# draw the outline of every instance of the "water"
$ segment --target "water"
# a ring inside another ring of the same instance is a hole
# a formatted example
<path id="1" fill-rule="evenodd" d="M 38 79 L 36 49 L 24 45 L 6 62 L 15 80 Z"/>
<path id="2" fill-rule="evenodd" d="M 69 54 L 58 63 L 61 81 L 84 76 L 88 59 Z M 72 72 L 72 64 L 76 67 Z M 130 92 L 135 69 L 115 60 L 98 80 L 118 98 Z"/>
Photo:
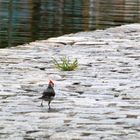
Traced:
<path id="1" fill-rule="evenodd" d="M 15 46 L 16 45 L 30 42 L 32 41 L 46 39 L 50 37 L 60 36 L 60 35 L 82 31 L 86 31 L 104 28 L 120 25 L 128 23 L 140 23 L 140 0 L 29 0 L 0 0 L 0 48 Z"/>

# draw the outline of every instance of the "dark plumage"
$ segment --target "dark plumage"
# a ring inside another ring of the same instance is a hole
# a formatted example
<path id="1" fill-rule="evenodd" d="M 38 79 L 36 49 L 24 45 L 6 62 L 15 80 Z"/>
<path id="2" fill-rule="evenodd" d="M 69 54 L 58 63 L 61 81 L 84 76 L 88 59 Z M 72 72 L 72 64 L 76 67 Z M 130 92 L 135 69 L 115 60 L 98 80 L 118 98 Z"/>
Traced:
<path id="1" fill-rule="evenodd" d="M 55 92 L 53 88 L 54 87 L 54 83 L 50 80 L 48 86 L 46 90 L 44 90 L 43 94 L 42 92 L 42 97 L 41 97 L 38 99 L 42 99 L 41 106 L 43 106 L 43 100 L 46 101 L 48 101 L 48 105 L 50 110 L 50 104 L 53 99 L 55 95 Z"/>

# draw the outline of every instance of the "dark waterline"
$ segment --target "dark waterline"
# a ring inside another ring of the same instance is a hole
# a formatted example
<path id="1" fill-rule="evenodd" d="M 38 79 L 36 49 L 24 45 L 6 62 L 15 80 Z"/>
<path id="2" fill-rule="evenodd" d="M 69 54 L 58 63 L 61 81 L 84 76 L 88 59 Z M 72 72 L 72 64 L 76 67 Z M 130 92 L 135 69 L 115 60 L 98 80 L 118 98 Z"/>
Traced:
<path id="1" fill-rule="evenodd" d="M 86 31 L 105 28 L 129 23 L 140 23 L 140 0 L 81 0 L 23 0 L 25 1 L 17 0 L 1 0 L 0 3 L 0 48 L 15 46 L 21 44 L 27 43 L 32 41 L 46 39 L 50 37 L 60 36 L 60 35 L 72 33 L 80 31 Z"/>

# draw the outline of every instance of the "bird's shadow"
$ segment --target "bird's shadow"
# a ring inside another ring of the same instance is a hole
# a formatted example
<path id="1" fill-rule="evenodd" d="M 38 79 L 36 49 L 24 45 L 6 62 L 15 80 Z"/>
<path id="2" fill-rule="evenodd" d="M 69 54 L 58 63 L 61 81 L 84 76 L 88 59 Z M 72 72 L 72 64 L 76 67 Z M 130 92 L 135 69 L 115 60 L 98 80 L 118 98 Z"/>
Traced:
<path id="1" fill-rule="evenodd" d="M 44 107 L 40 106 L 42 108 L 44 109 L 42 110 L 49 112 L 49 113 L 53 113 L 61 111 L 63 109 L 57 108 L 46 108 L 43 106 Z"/>
<path id="2" fill-rule="evenodd" d="M 48 112 L 51 113 L 55 112 L 59 112 L 61 110 L 54 108 L 48 108 Z"/>

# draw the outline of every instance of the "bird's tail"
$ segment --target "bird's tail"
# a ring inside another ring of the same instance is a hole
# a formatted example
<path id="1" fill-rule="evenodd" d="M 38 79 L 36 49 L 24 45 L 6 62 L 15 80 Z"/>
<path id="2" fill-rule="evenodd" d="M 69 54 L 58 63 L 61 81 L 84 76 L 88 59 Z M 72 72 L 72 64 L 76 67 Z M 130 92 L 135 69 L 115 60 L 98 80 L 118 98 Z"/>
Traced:
<path id="1" fill-rule="evenodd" d="M 40 99 L 42 99 L 42 97 L 37 98 Z"/>

